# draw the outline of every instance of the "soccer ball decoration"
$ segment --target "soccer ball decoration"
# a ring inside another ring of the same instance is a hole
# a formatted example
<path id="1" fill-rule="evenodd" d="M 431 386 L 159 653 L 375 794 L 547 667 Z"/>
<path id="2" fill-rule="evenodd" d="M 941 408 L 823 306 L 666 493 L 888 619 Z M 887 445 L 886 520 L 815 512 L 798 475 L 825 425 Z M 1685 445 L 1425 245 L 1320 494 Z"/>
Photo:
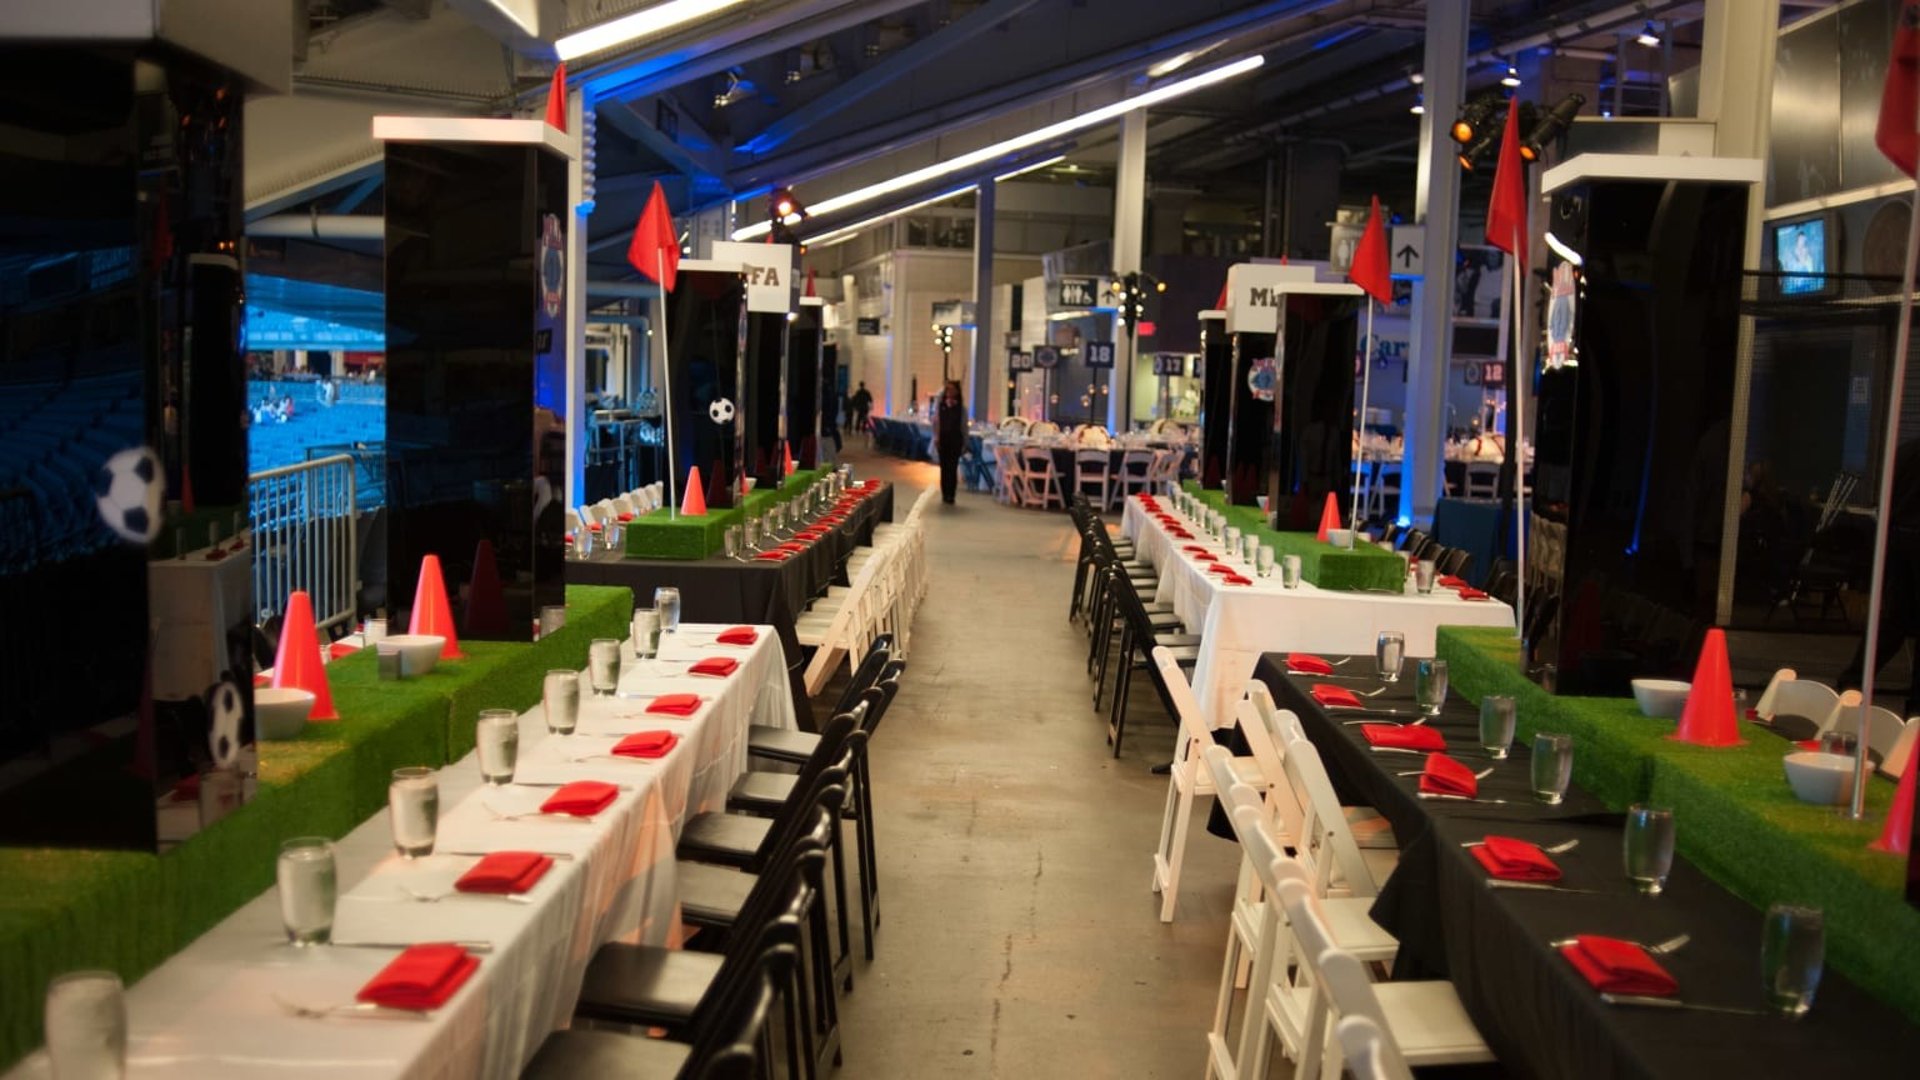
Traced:
<path id="1" fill-rule="evenodd" d="M 718 398 L 709 405 L 709 414 L 712 421 L 718 425 L 725 425 L 731 423 L 735 417 L 735 407 L 733 402 L 726 398 Z"/>
<path id="2" fill-rule="evenodd" d="M 241 732 L 245 711 L 239 688 L 232 681 L 224 680 L 214 685 L 208 695 L 208 704 L 210 721 L 209 747 L 214 763 L 221 767 L 230 767 L 236 763 L 242 745 Z"/>
<path id="3" fill-rule="evenodd" d="M 165 481 L 158 458 L 151 449 L 143 446 L 123 450 L 112 455 L 98 470 L 95 487 L 98 508 L 102 521 L 120 538 L 130 543 L 148 544 L 157 536 L 161 525 L 161 511 L 165 490 Z"/>

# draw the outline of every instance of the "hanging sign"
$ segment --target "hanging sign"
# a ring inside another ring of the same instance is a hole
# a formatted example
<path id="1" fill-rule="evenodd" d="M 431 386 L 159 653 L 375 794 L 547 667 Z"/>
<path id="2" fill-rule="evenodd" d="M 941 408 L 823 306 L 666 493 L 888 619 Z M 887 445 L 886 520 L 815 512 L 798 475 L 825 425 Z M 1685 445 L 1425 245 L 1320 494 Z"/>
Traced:
<path id="1" fill-rule="evenodd" d="M 1270 402 L 1275 400 L 1277 377 L 1277 366 L 1275 358 L 1256 358 L 1250 362 L 1247 379 L 1249 388 L 1254 398 L 1259 401 Z"/>
<path id="2" fill-rule="evenodd" d="M 1560 262 L 1553 269 L 1547 319 L 1547 366 L 1551 369 L 1559 369 L 1568 365 L 1572 358 L 1572 343 L 1575 320 L 1576 275 L 1572 263 Z"/>
<path id="3" fill-rule="evenodd" d="M 1097 368 L 1112 369 L 1115 364 L 1115 347 L 1113 342 L 1091 341 L 1084 346 L 1083 355 L 1087 368 Z"/>
<path id="4" fill-rule="evenodd" d="M 1181 354 L 1172 354 L 1162 353 L 1153 355 L 1153 373 L 1157 376 L 1183 377 L 1186 373 L 1185 368 L 1186 357 Z"/>
<path id="5" fill-rule="evenodd" d="M 1008 351 L 1009 372 L 1022 373 L 1034 370 L 1035 362 L 1033 353 L 1022 350 L 1014 349 Z"/>
<path id="6" fill-rule="evenodd" d="M 1059 307 L 1065 309 L 1081 309 L 1094 307 L 1098 301 L 1098 279 L 1091 277 L 1070 277 L 1061 279 L 1059 286 Z"/>
<path id="7" fill-rule="evenodd" d="M 716 241 L 713 245 L 713 261 L 738 264 L 746 282 L 748 308 L 749 312 L 785 314 L 793 310 L 797 299 L 799 275 L 795 271 L 794 247 L 790 245 Z"/>
<path id="8" fill-rule="evenodd" d="M 881 336 L 881 319 L 877 317 L 857 317 L 856 322 L 856 334 L 860 336 Z"/>
<path id="9" fill-rule="evenodd" d="M 1035 367 L 1042 370 L 1051 370 L 1058 366 L 1060 358 L 1058 348 L 1051 346 L 1037 346 L 1032 351 L 1033 362 Z"/>
<path id="10" fill-rule="evenodd" d="M 1278 326 L 1278 310 L 1284 304 L 1285 286 L 1289 284 L 1313 284 L 1316 280 L 1314 267 L 1259 263 L 1243 263 L 1229 267 L 1226 328 L 1229 333 L 1276 333 Z"/>

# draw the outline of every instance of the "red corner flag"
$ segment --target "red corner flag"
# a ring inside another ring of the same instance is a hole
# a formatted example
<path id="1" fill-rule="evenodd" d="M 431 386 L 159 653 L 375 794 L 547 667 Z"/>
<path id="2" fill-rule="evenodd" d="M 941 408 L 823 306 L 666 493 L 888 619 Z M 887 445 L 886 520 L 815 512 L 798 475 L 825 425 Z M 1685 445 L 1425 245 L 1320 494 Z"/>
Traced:
<path id="1" fill-rule="evenodd" d="M 1362 236 L 1354 251 L 1347 276 L 1350 282 L 1358 286 L 1375 300 L 1383 304 L 1390 304 L 1392 299 L 1390 260 L 1386 235 L 1377 195 L 1372 197 L 1368 221 Z"/>
<path id="2" fill-rule="evenodd" d="M 629 263 L 644 276 L 655 281 L 667 292 L 672 292 L 676 282 L 680 251 L 678 239 L 661 185 L 656 181 L 635 229 L 627 254 Z"/>
<path id="3" fill-rule="evenodd" d="M 1875 144 L 1894 164 L 1909 176 L 1914 176 L 1920 160 L 1920 86 L 1920 0 L 1905 0 L 1898 15 L 1892 49 L 1876 130 Z"/>
<path id="4" fill-rule="evenodd" d="M 546 106 L 545 123 L 564 133 L 567 129 L 566 116 L 567 109 L 566 64 L 562 62 L 556 66 L 551 81 Z"/>
<path id="5" fill-rule="evenodd" d="M 1510 100 L 1486 222 L 1486 243 L 1510 254 L 1517 254 L 1525 242 L 1526 214 L 1524 165 L 1520 155 L 1519 100 L 1515 98 Z"/>

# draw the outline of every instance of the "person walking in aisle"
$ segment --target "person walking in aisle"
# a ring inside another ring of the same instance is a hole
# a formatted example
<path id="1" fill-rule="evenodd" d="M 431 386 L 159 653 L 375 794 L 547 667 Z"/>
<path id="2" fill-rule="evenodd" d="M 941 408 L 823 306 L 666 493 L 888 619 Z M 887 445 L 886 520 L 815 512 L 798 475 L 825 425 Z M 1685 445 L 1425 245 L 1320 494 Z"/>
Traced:
<path id="1" fill-rule="evenodd" d="M 939 462 L 943 500 L 948 505 L 954 505 L 958 484 L 958 469 L 961 456 L 965 452 L 967 437 L 967 417 L 959 382 L 950 380 L 946 383 L 938 402 L 936 422 L 936 449 Z"/>
<path id="2" fill-rule="evenodd" d="M 854 415 L 854 431 L 870 433 L 869 414 L 873 401 L 873 397 L 866 387 L 864 381 L 860 381 L 856 390 L 850 397 L 848 402 Z"/>

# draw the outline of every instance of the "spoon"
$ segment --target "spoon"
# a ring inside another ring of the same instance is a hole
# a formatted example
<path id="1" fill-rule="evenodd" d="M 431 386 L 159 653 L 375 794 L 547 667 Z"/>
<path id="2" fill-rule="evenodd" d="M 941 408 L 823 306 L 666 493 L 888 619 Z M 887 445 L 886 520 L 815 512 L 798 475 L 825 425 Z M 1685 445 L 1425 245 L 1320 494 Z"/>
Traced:
<path id="1" fill-rule="evenodd" d="M 1425 775 L 1424 769 L 1419 771 L 1405 771 L 1397 772 L 1395 775 L 1399 777 L 1416 777 Z M 1495 770 L 1492 766 L 1474 774 L 1477 779 L 1484 779 L 1491 775 Z"/>

